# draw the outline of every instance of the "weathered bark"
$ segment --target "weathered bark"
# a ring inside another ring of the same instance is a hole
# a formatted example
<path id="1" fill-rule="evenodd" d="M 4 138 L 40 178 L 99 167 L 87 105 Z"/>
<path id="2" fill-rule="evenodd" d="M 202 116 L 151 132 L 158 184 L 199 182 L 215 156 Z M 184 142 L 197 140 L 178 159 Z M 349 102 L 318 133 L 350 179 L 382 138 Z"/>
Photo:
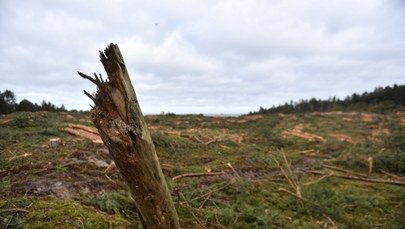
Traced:
<path id="1" fill-rule="evenodd" d="M 79 72 L 79 75 L 89 80 L 98 86 L 96 95 L 91 95 L 85 91 L 85 94 L 91 98 L 95 104 L 92 110 L 92 119 L 99 132 L 102 139 L 109 150 L 117 166 L 127 183 L 138 208 L 140 217 L 144 228 L 179 228 L 178 217 L 169 191 L 157 157 L 155 149 L 149 132 L 137 100 L 135 92 L 130 80 L 123 58 L 117 45 L 111 44 L 105 49 L 104 53 L 100 51 L 100 59 L 108 75 L 108 79 L 105 82 L 99 73 L 98 77 L 95 73 L 93 78 Z"/>

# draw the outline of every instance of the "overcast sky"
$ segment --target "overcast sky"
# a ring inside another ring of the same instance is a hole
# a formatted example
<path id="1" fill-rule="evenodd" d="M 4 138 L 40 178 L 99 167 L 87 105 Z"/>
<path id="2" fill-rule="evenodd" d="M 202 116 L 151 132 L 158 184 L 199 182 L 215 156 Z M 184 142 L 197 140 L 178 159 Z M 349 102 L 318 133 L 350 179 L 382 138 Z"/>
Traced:
<path id="1" fill-rule="evenodd" d="M 81 71 L 88 74 L 95 72 L 105 74 L 98 56 L 98 50 L 103 50 L 111 42 L 118 44 L 124 57 L 143 112 L 148 113 L 172 112 L 177 113 L 243 113 L 301 98 L 327 98 L 335 95 L 342 98 L 354 92 L 370 91 L 376 87 L 405 83 L 405 1 L 399 0 L 215 0 L 144 1 L 124 0 L 39 0 L 33 1 L 0 0 L 0 92 L 9 89 L 15 92 L 18 100 L 25 98 L 33 102 L 40 102 L 44 99 L 58 105 L 64 104 L 67 109 L 87 110 L 91 101 L 83 94 L 82 90 L 95 91 L 94 86 L 88 81 L 81 79 L 76 72 Z"/>

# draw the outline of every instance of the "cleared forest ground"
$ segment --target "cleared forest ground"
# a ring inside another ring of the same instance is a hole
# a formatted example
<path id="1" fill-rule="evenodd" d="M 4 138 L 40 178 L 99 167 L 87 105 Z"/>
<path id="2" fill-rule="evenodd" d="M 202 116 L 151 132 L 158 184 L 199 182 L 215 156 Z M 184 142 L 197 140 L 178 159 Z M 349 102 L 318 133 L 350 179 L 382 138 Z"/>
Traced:
<path id="1" fill-rule="evenodd" d="M 152 136 L 180 218 L 182 228 L 401 228 L 405 222 L 405 113 L 382 114 L 349 112 L 290 114 L 282 114 L 233 117 L 220 117 L 161 115 L 146 117 Z M 87 113 L 68 113 L 39 112 L 35 113 L 15 113 L 0 118 L 0 227 L 5 228 L 133 228 L 140 224 L 131 198 L 105 147 L 100 143 L 68 133 L 65 129 L 76 125 L 93 126 Z M 59 145 L 51 145 L 49 140 L 56 138 L 61 140 Z"/>

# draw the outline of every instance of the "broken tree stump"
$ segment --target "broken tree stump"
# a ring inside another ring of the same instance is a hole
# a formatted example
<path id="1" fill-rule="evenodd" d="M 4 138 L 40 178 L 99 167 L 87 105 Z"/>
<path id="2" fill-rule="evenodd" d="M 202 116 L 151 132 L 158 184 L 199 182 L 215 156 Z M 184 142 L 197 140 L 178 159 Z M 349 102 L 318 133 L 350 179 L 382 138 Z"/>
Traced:
<path id="1" fill-rule="evenodd" d="M 137 206 L 143 227 L 152 229 L 163 228 L 179 228 L 178 217 L 171 196 L 161 169 L 153 143 L 134 91 L 124 60 L 117 45 L 111 43 L 102 53 L 100 50 L 100 59 L 109 77 L 104 81 L 101 75 L 94 74 L 94 78 L 79 72 L 80 76 L 89 80 L 97 86 L 97 93 L 92 95 L 85 91 L 84 92 L 87 96 L 93 100 L 95 105 L 91 112 L 92 116 L 92 120 L 97 128 L 102 139 L 109 150 L 116 165 L 126 181 L 130 189 Z"/>

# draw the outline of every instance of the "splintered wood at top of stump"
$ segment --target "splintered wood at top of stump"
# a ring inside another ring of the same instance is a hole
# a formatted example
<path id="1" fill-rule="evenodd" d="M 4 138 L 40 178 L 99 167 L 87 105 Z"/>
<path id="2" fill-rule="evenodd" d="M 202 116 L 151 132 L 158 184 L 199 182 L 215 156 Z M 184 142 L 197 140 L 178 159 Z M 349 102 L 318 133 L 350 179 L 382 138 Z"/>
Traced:
<path id="1" fill-rule="evenodd" d="M 139 215 L 144 228 L 179 228 L 178 217 L 169 191 L 157 157 L 156 152 L 139 105 L 124 62 L 123 58 L 117 45 L 111 43 L 102 53 L 100 50 L 100 59 L 107 73 L 108 77 L 105 81 L 101 75 L 94 74 L 94 78 L 79 72 L 80 76 L 93 82 L 97 87 L 97 93 L 92 95 L 85 91 L 84 92 L 87 96 L 93 100 L 95 105 L 92 110 L 92 119 L 99 132 L 102 139 L 109 150 L 119 170 L 128 184 L 139 211 Z"/>

